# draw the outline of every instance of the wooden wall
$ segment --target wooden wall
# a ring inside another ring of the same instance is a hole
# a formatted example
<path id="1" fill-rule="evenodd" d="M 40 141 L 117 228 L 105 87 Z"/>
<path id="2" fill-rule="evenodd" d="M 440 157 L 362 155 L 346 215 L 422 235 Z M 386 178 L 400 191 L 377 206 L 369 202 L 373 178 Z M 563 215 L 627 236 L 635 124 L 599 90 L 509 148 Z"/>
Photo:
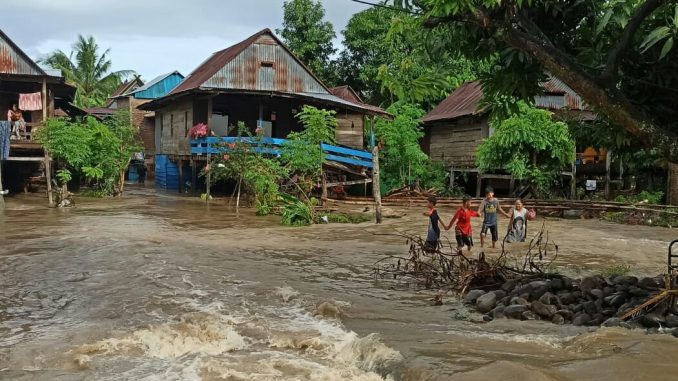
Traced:
<path id="1" fill-rule="evenodd" d="M 678 164 L 674 163 L 669 163 L 668 190 L 667 196 L 667 200 L 669 205 L 678 205 Z"/>
<path id="2" fill-rule="evenodd" d="M 427 140 L 429 144 L 429 154 L 432 160 L 444 163 L 447 166 L 463 168 L 476 168 L 476 151 L 482 140 L 489 135 L 489 128 L 487 118 L 464 118 L 459 120 L 441 122 L 429 125 L 426 129 L 430 134 Z"/>
<path id="3" fill-rule="evenodd" d="M 192 127 L 193 115 L 193 104 L 190 100 L 182 103 L 156 111 L 156 121 L 155 125 L 156 133 L 156 154 L 175 155 L 190 155 L 190 144 L 188 134 L 188 130 Z"/>
<path id="4" fill-rule="evenodd" d="M 358 149 L 363 149 L 364 133 L 364 117 L 362 114 L 352 113 L 345 114 L 340 111 L 337 115 L 337 121 L 338 123 L 336 131 L 336 140 L 338 144 L 344 145 Z"/>

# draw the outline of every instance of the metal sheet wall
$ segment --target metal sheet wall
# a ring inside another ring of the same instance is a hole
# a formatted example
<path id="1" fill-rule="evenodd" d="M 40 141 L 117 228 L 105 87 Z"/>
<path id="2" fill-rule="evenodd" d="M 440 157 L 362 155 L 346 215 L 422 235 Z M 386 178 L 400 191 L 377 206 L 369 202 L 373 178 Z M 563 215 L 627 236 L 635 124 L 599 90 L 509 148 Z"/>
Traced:
<path id="1" fill-rule="evenodd" d="M 329 94 L 320 82 L 318 81 L 282 47 L 265 39 L 261 39 L 248 47 L 203 84 L 202 87 L 289 92 L 300 92 Z"/>
<path id="2" fill-rule="evenodd" d="M 29 75 L 42 75 L 35 67 L 34 63 L 25 59 L 10 43 L 0 36 L 0 73 L 6 74 Z"/>

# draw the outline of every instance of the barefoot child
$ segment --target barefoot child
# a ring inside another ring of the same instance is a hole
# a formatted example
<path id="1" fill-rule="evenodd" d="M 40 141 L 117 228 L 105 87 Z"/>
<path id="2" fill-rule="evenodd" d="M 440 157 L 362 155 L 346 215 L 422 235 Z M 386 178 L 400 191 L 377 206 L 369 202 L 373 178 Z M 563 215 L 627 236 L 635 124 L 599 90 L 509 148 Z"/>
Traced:
<path id="1" fill-rule="evenodd" d="M 425 216 L 429 217 L 429 223 L 426 242 L 426 249 L 430 250 L 434 250 L 438 248 L 440 237 L 440 225 L 445 226 L 438 214 L 436 208 L 437 200 L 435 196 L 431 196 L 427 198 L 428 204 L 428 211 L 423 213 Z"/>
<path id="2" fill-rule="evenodd" d="M 509 219 L 510 215 L 501 208 L 498 201 L 494 196 L 493 188 L 489 187 L 486 190 L 486 197 L 482 202 L 477 212 L 483 217 L 483 222 L 480 235 L 481 248 L 484 247 L 484 243 L 488 230 L 491 232 L 492 242 L 492 248 L 495 248 L 498 240 L 498 224 L 497 213 L 500 213 Z"/>
<path id="3" fill-rule="evenodd" d="M 449 230 L 456 222 L 455 231 L 455 236 L 457 243 L 459 253 L 466 246 L 470 252 L 473 245 L 472 234 L 471 217 L 477 217 L 479 216 L 478 212 L 470 209 L 470 197 L 464 197 L 463 200 L 462 207 L 458 209 L 448 226 L 446 226 L 446 230 Z"/>

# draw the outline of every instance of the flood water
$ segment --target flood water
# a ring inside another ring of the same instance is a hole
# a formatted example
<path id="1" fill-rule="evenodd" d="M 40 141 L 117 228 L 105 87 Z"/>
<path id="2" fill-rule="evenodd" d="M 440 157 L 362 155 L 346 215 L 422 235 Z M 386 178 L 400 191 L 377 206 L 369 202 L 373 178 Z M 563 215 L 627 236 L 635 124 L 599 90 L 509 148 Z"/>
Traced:
<path id="1" fill-rule="evenodd" d="M 668 335 L 648 335 L 643 331 L 558 326 L 542 322 L 495 321 L 485 324 L 450 295 L 442 306 L 431 306 L 433 292 L 402 287 L 373 279 L 372 264 L 386 255 L 404 254 L 408 250 L 402 238 L 378 234 L 396 230 L 424 233 L 427 221 L 413 208 L 403 218 L 386 220 L 380 227 L 371 223 L 290 228 L 279 226 L 279 217 L 257 217 L 246 209 L 237 214 L 218 200 L 208 206 L 198 200 L 134 189 L 126 197 L 110 200 L 77 200 L 76 207 L 62 210 L 44 208 L 45 200 L 36 195 L 7 198 L 5 211 L 0 213 L 0 380 L 399 380 L 403 381 L 426 380 L 678 380 L 678 340 Z M 677 236 L 671 229 L 611 225 L 597 221 L 546 220 L 546 227 L 561 249 L 557 263 L 564 272 L 585 273 L 616 263 L 628 264 L 640 275 L 662 272 L 668 242 Z M 442 217 L 449 218 L 453 211 L 441 210 Z"/>

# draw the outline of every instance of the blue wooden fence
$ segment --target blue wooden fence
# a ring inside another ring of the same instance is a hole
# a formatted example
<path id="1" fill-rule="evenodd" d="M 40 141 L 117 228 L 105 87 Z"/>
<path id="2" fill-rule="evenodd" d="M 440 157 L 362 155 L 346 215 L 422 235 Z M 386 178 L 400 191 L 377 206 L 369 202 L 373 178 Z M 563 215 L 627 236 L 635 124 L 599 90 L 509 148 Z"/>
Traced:
<path id="1" fill-rule="evenodd" d="M 280 156 L 280 147 L 286 143 L 288 139 L 270 138 L 227 137 L 209 137 L 205 138 L 194 139 L 190 141 L 191 147 L 191 153 L 195 155 L 218 154 L 222 154 L 229 150 L 223 145 L 231 143 L 242 142 L 254 145 L 254 150 L 259 153 L 275 156 Z M 326 160 L 352 165 L 361 166 L 368 168 L 372 168 L 372 153 L 370 152 L 326 144 L 322 143 L 321 147 L 325 155 Z"/>

